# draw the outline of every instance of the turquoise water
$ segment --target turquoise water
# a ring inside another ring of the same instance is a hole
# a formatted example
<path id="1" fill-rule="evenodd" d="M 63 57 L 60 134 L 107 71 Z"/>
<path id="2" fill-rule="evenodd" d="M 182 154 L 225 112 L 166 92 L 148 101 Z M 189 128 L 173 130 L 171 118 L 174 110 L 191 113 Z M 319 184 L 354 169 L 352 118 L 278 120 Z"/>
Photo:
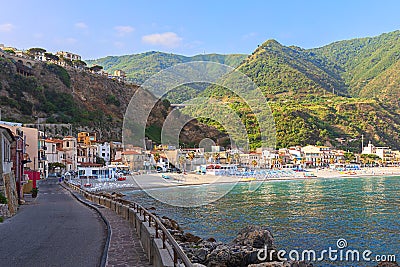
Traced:
<path id="1" fill-rule="evenodd" d="M 156 206 L 158 215 L 165 215 L 176 220 L 184 229 L 204 238 L 213 237 L 219 241 L 228 242 L 234 238 L 239 229 L 247 225 L 264 225 L 269 227 L 274 236 L 277 247 L 286 251 L 311 249 L 317 251 L 321 251 L 330 247 L 337 248 L 336 241 L 341 238 L 345 238 L 348 244 L 347 249 L 356 249 L 362 252 L 367 249 L 373 251 L 372 255 L 385 254 L 395 254 L 398 262 L 400 258 L 400 177 L 371 177 L 367 178 L 331 179 L 320 179 L 289 181 L 274 181 L 262 183 L 256 191 L 248 191 L 248 183 L 238 184 L 224 197 L 213 203 L 199 207 L 191 208 L 180 208 L 164 204 L 149 197 L 144 193 L 139 191 L 124 192 L 128 198 L 141 203 L 146 203 L 145 207 Z M 213 196 L 229 185 L 220 184 L 203 186 L 180 188 L 179 192 L 174 189 L 155 190 L 152 194 L 159 194 L 165 197 L 193 197 L 193 195 Z M 374 266 L 377 264 L 365 263 L 323 262 L 314 266 Z"/>

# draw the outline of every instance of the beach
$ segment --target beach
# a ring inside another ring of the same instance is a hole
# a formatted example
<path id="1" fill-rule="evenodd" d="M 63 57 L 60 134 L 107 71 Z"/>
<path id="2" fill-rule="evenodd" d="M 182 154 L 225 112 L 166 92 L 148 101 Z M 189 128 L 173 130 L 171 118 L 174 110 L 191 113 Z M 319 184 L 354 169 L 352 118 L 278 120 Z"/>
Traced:
<path id="1" fill-rule="evenodd" d="M 92 187 L 86 188 L 90 191 L 99 191 L 122 190 L 132 189 L 133 190 L 157 188 L 163 188 L 180 186 L 203 185 L 212 184 L 233 183 L 256 182 L 263 182 L 285 180 L 300 180 L 323 179 L 348 178 L 375 176 L 400 176 L 400 167 L 375 167 L 373 168 L 362 168 L 361 170 L 349 171 L 340 171 L 329 169 L 310 169 L 305 172 L 294 172 L 293 175 L 287 175 L 271 177 L 261 176 L 223 176 L 207 174 L 185 173 L 187 174 L 167 173 L 154 173 L 126 176 L 126 180 L 122 181 L 103 182 L 90 180 Z M 83 182 L 76 179 L 74 183 L 81 183 Z"/>

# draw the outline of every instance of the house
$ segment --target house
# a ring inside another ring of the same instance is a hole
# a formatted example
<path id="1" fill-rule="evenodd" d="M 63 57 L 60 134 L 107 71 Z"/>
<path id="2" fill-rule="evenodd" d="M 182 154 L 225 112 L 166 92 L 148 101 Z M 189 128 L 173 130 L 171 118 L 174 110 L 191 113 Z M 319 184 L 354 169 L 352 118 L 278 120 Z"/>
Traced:
<path id="1" fill-rule="evenodd" d="M 394 162 L 396 159 L 395 153 L 393 153 L 391 149 L 388 147 L 375 147 L 370 141 L 367 146 L 363 148 L 362 154 L 373 154 L 379 156 L 380 159 L 384 162 Z"/>
<path id="2" fill-rule="evenodd" d="M 129 166 L 129 168 L 131 171 L 135 171 L 144 169 L 146 162 L 148 162 L 148 158 L 145 153 L 143 153 L 136 151 L 125 151 L 123 152 L 122 153 L 122 163 L 125 165 Z"/>
<path id="3" fill-rule="evenodd" d="M 58 162 L 61 163 L 62 161 L 62 149 L 63 141 L 59 139 L 47 139 L 45 140 L 46 152 L 47 162 L 50 163 L 54 163 Z"/>
<path id="4" fill-rule="evenodd" d="M 97 145 L 93 144 L 87 145 L 80 143 L 78 143 L 77 146 L 77 164 L 80 165 L 82 164 L 80 163 L 96 163 L 96 157 L 98 153 L 97 150 Z"/>
<path id="5" fill-rule="evenodd" d="M 70 52 L 60 51 L 55 53 L 57 54 L 56 55 L 60 57 L 64 57 L 62 58 L 67 59 L 71 61 L 75 61 L 79 60 L 79 61 L 81 60 L 81 56 Z"/>
<path id="6" fill-rule="evenodd" d="M 7 204 L 0 204 L 0 216 L 6 216 L 13 215 L 16 213 L 18 206 L 18 191 L 14 173 L 13 172 L 13 161 L 12 148 L 15 147 L 15 139 L 13 134 L 10 129 L 0 126 L 0 193 L 7 198 Z M 21 159 L 15 162 L 16 166 L 21 165 Z"/>
<path id="7" fill-rule="evenodd" d="M 111 144 L 107 142 L 102 143 L 104 144 L 97 144 L 97 154 L 99 157 L 104 159 L 107 164 L 110 163 L 111 159 Z"/>
<path id="8" fill-rule="evenodd" d="M 115 70 L 113 74 L 113 78 L 117 79 L 120 82 L 125 82 L 126 78 L 126 74 L 123 70 L 117 69 L 119 70 Z"/>
<path id="9" fill-rule="evenodd" d="M 326 165 L 327 167 L 330 163 L 330 158 L 334 156 L 332 153 L 332 149 L 330 147 L 324 146 L 319 146 L 310 145 L 303 147 L 301 150 L 304 155 L 304 159 L 306 166 L 311 166 L 315 167 L 322 166 Z"/>
<path id="10" fill-rule="evenodd" d="M 97 137 L 96 133 L 92 132 L 93 133 L 85 132 L 79 132 L 78 134 L 77 141 L 78 143 L 82 143 L 86 145 L 91 145 L 91 144 L 96 142 L 97 141 Z"/>
<path id="11" fill-rule="evenodd" d="M 63 153 L 62 162 L 66 167 L 66 171 L 73 171 L 77 170 L 77 140 L 75 137 L 71 136 L 67 136 L 63 138 Z"/>
<path id="12" fill-rule="evenodd" d="M 14 136 L 18 135 L 18 133 L 22 133 L 23 139 L 24 137 L 26 147 L 24 149 L 24 157 L 30 160 L 23 166 L 34 171 L 38 171 L 41 169 L 43 170 L 45 162 L 41 161 L 39 165 L 39 146 L 44 143 L 39 142 L 39 133 L 38 129 L 34 128 L 27 127 L 21 126 L 23 125 L 19 123 L 5 122 L 1 121 L 0 126 L 10 129 Z"/>

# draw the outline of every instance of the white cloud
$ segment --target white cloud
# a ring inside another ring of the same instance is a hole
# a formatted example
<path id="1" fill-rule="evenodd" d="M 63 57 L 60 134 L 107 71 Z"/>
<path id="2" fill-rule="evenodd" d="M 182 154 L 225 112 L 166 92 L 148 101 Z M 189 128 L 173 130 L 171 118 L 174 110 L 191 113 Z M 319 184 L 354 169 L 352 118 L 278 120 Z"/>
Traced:
<path id="1" fill-rule="evenodd" d="M 115 27 L 114 28 L 114 29 L 117 33 L 119 36 L 123 36 L 128 34 L 134 31 L 135 29 L 133 27 L 129 26 L 117 26 Z"/>
<path id="2" fill-rule="evenodd" d="M 16 27 L 13 24 L 9 23 L 4 23 L 6 24 L 0 24 L 0 32 L 10 32 Z"/>
<path id="3" fill-rule="evenodd" d="M 75 27 L 81 29 L 87 29 L 88 27 L 88 25 L 86 23 L 82 22 L 77 22 L 76 24 L 75 22 Z"/>
<path id="4" fill-rule="evenodd" d="M 166 32 L 164 33 L 157 33 L 143 36 L 142 38 L 142 42 L 147 43 L 153 45 L 159 45 L 171 48 L 176 47 L 180 45 L 183 38 L 179 37 L 176 33 L 172 32 Z"/>

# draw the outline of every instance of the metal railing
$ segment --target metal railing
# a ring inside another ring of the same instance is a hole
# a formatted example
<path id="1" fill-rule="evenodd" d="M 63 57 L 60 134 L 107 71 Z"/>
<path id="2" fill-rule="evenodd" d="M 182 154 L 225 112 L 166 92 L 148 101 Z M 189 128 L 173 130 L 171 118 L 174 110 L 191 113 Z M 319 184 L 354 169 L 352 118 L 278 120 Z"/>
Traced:
<path id="1" fill-rule="evenodd" d="M 175 266 L 182 266 L 181 264 L 187 267 L 192 267 L 193 265 L 190 260 L 174 238 L 169 231 L 160 220 L 160 219 L 139 204 L 135 202 L 130 202 L 130 205 L 134 212 L 138 214 L 140 219 L 143 215 L 143 222 L 148 224 L 148 226 L 155 229 L 155 238 L 160 238 L 162 241 L 162 248 L 167 250 L 173 260 Z M 95 203 L 109 208 L 117 212 L 123 214 L 121 208 L 125 205 L 109 198 L 88 192 L 87 190 L 84 190 L 78 186 L 68 182 L 65 182 L 69 187 L 77 191 L 81 194 L 86 198 Z M 129 210 L 127 213 L 128 221 L 129 219 Z M 110 200 L 107 204 L 105 199 Z"/>

